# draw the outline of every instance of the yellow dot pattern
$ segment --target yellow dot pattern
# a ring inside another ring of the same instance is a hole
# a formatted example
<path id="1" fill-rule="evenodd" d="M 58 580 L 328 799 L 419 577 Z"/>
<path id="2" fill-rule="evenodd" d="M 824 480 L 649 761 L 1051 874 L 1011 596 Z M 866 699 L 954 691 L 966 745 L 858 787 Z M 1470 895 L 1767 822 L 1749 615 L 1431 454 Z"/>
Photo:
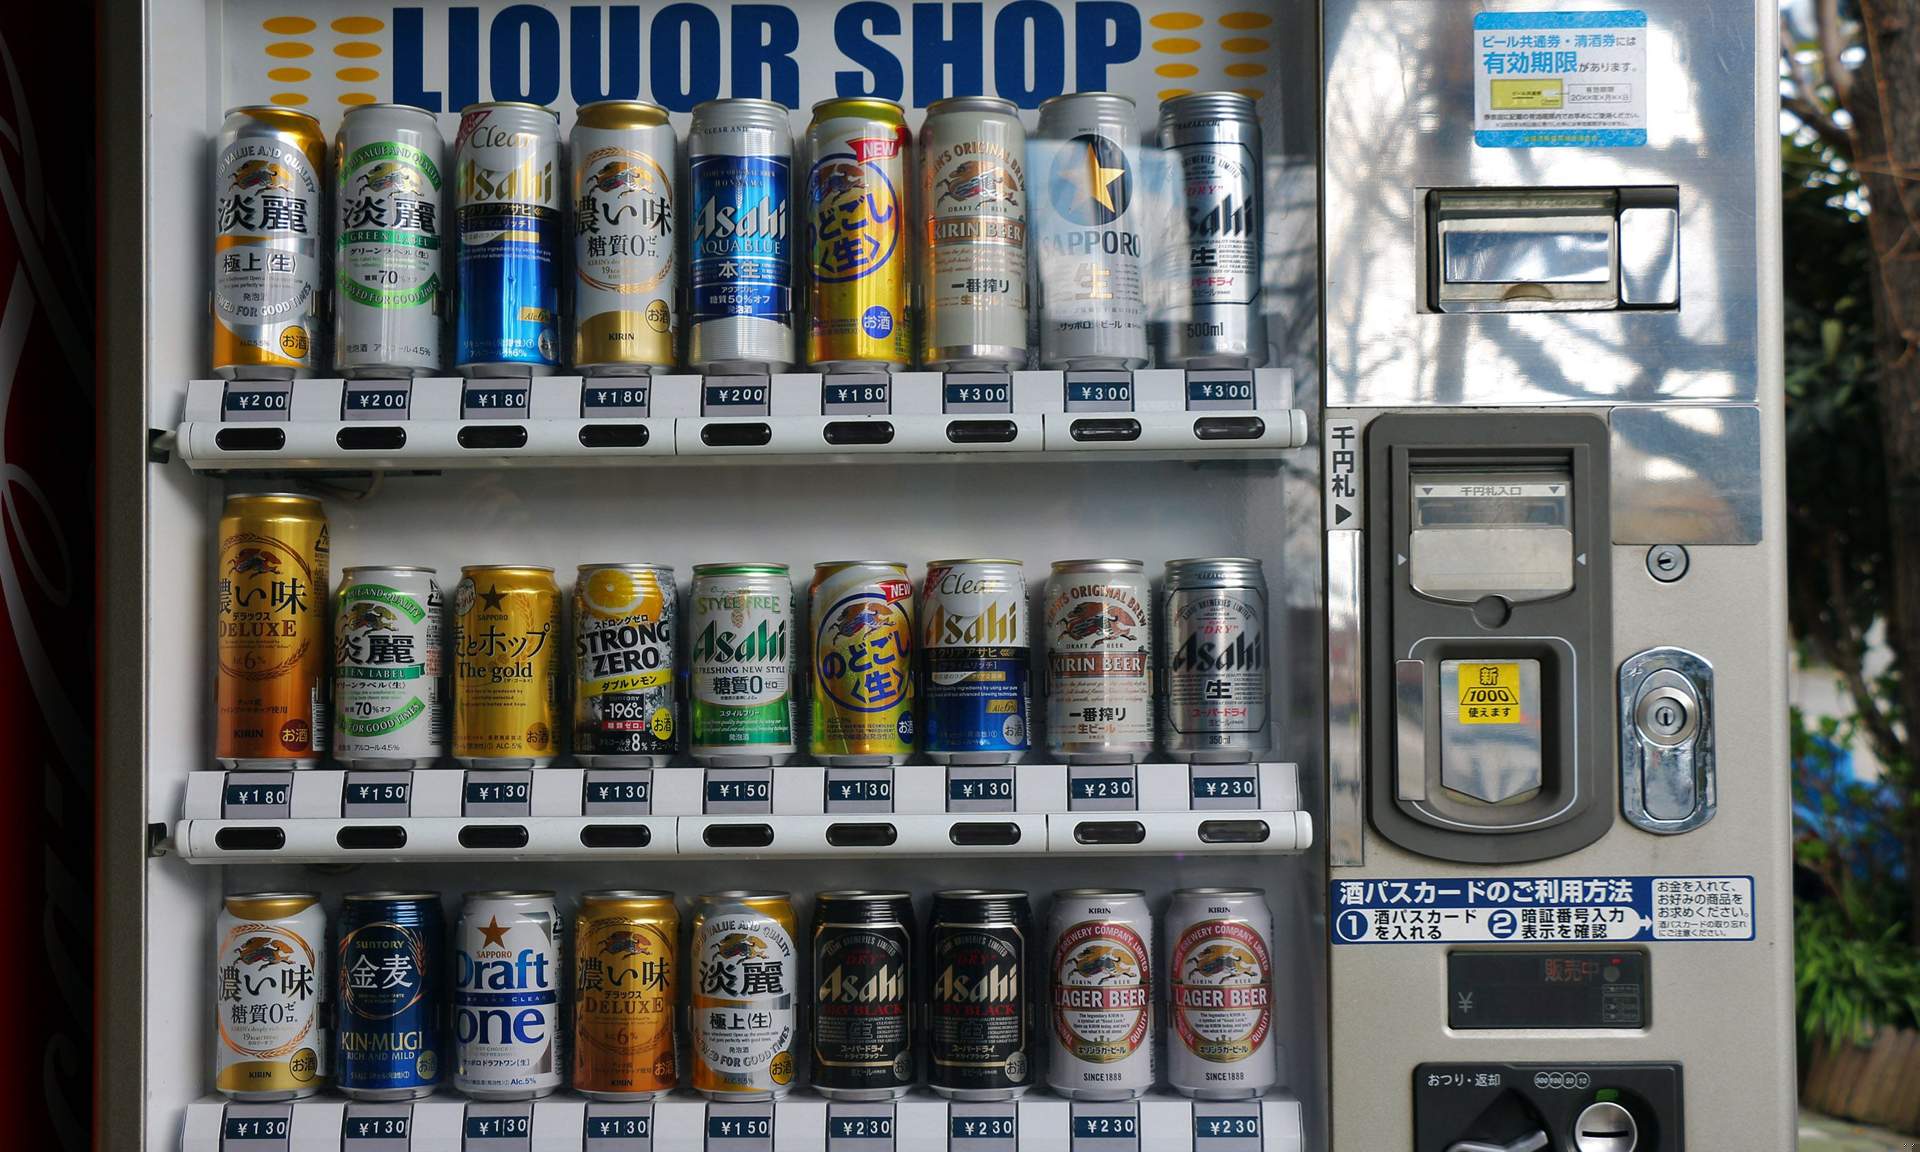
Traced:
<path id="1" fill-rule="evenodd" d="M 347 85 L 369 85 L 381 77 L 380 69 L 370 64 L 385 51 L 381 43 L 370 38 L 387 28 L 383 19 L 367 15 L 340 16 L 328 23 L 332 43 L 315 45 L 318 22 L 304 15 L 281 15 L 262 20 L 261 28 L 275 38 L 263 50 L 274 61 L 302 60 L 324 48 L 343 61 L 364 61 L 335 69 L 333 78 Z M 274 66 L 266 70 L 267 79 L 284 89 L 269 96 L 274 104 L 296 108 L 311 103 L 312 95 L 299 87 L 314 77 L 313 71 L 304 67 Z M 339 104 L 349 107 L 377 102 L 379 97 L 375 92 L 356 87 L 337 96 Z"/>
<path id="2" fill-rule="evenodd" d="M 1249 57 L 1269 54 L 1273 46 L 1269 38 L 1249 34 L 1271 28 L 1275 21 L 1270 13 L 1252 10 L 1238 10 L 1221 13 L 1213 22 L 1218 28 L 1209 28 L 1209 20 L 1200 13 L 1178 9 L 1151 14 L 1146 21 L 1154 29 L 1179 35 L 1161 36 L 1150 41 L 1151 51 L 1161 59 L 1154 61 L 1153 74 L 1166 79 L 1188 81 L 1193 87 L 1167 87 L 1156 93 L 1160 101 L 1197 91 L 1229 88 L 1257 100 L 1265 94 L 1261 87 L 1241 86 L 1270 74 L 1270 63 L 1252 59 L 1232 60 L 1210 79 L 1196 63 L 1172 58 L 1192 55 L 1210 47 L 1232 56 Z"/>

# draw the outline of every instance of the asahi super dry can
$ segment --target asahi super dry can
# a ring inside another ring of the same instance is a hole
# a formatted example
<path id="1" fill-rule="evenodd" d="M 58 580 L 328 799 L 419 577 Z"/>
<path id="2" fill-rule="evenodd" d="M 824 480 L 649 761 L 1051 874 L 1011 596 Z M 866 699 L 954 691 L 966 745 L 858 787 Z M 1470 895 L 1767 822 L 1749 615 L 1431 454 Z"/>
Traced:
<path id="1" fill-rule="evenodd" d="M 820 892 L 814 906 L 812 954 L 813 988 L 811 1086 L 828 1099 L 864 1101 L 902 1097 L 915 1083 L 916 1014 L 918 994 L 912 897 L 907 893 L 883 891 Z"/>
<path id="2" fill-rule="evenodd" d="M 1251 760 L 1270 748 L 1268 603 L 1267 588 L 1261 561 L 1249 558 L 1217 557 L 1175 560 L 1167 563 L 1162 611 L 1164 675 L 1162 679 L 1163 748 L 1173 759 L 1196 762 L 1235 762 Z"/>
<path id="3" fill-rule="evenodd" d="M 921 603 L 920 663 L 925 721 L 922 746 L 937 763 L 1000 764 L 1014 761 L 1028 747 L 1030 728 L 1028 605 L 1022 562 L 1002 559 L 935 560 L 928 565 Z"/>
<path id="4" fill-rule="evenodd" d="M 444 146 L 435 115 L 418 107 L 398 104 L 369 104 L 347 108 L 335 139 L 337 224 L 334 368 L 350 378 L 404 377 L 437 372 L 441 364 L 442 301 L 445 289 L 442 268 Z"/>
<path id="5" fill-rule="evenodd" d="M 679 918 L 672 894 L 658 891 L 608 890 L 582 893 L 573 936 L 573 1089 L 594 1100 L 646 1100 L 673 1089 L 677 1083 L 675 1028 L 679 974 Z"/>
<path id="6" fill-rule="evenodd" d="M 587 767 L 663 766 L 677 747 L 678 681 L 674 656 L 678 626 L 677 591 L 671 566 L 644 564 L 587 564 L 579 568 L 573 596 L 573 750 L 577 759 Z"/>
<path id="7" fill-rule="evenodd" d="M 326 139 L 318 121 L 306 113 L 275 106 L 248 106 L 229 110 L 215 144 L 212 180 L 212 358 L 214 370 L 226 379 L 284 379 L 307 375 L 322 363 L 328 231 L 325 201 Z"/>
<path id="8" fill-rule="evenodd" d="M 548 108 L 525 103 L 499 102 L 473 105 L 463 110 L 455 145 L 455 199 L 458 239 L 455 362 L 465 375 L 487 377 L 546 375 L 560 364 L 560 245 L 565 177 L 560 167 L 557 113 Z"/>
<path id="9" fill-rule="evenodd" d="M 430 768 L 445 749 L 448 709 L 445 693 L 443 638 L 444 602 L 432 568 L 405 566 L 358 566 L 345 569 L 334 609 L 334 712 L 337 718 L 332 738 L 332 753 L 348 769 L 391 769 Z"/>
<path id="10" fill-rule="evenodd" d="M 1171 153 L 1185 221 L 1186 244 L 1164 246 L 1170 265 L 1162 281 L 1172 294 L 1153 323 L 1158 366 L 1172 368 L 1250 368 L 1265 364 L 1267 354 L 1264 315 L 1260 306 L 1262 230 L 1262 149 L 1260 128 L 1253 101 L 1239 92 L 1205 90 L 1171 98 L 1160 105 L 1160 145 Z"/>
<path id="11" fill-rule="evenodd" d="M 725 891 L 699 896 L 692 926 L 690 952 L 696 967 L 690 1005 L 693 1060 L 692 1087 L 701 1094 L 716 1100 L 763 1100 L 784 1097 L 794 1085 L 799 967 L 796 922 L 790 897 L 782 891 Z"/>
<path id="12" fill-rule="evenodd" d="M 1044 367 L 1059 369 L 1131 369 L 1146 366 L 1148 353 L 1142 238 L 1144 211 L 1135 106 L 1129 98 L 1112 93 L 1096 92 L 1056 96 L 1040 105 L 1038 142 L 1031 150 L 1043 189 L 1034 207 L 1036 279 L 1041 299 L 1041 360 Z"/>
<path id="13" fill-rule="evenodd" d="M 695 566 L 692 590 L 689 652 L 690 750 L 695 762 L 709 766 L 776 766 L 785 764 L 796 750 L 795 622 L 792 585 L 788 565 L 764 563 L 714 563 Z"/>
<path id="14" fill-rule="evenodd" d="M 236 1100 L 264 1102 L 299 1099 L 316 1094 L 327 1074 L 328 1043 L 324 1005 L 329 989 L 325 914 L 315 893 L 237 893 L 225 897 L 214 931 L 215 1088 Z"/>
<path id="15" fill-rule="evenodd" d="M 930 1086 L 943 1097 L 966 1101 L 991 1101 L 1018 1098 L 1031 1086 L 1036 1067 L 1033 1026 L 1033 989 L 1042 982 L 1035 967 L 1034 923 L 1026 892 L 963 889 L 936 892 L 929 917 L 926 953 Z"/>
<path id="16" fill-rule="evenodd" d="M 914 235 L 908 225 L 908 156 L 910 137 L 900 105 L 874 98 L 837 98 L 816 103 L 806 137 L 809 172 L 806 186 L 808 273 L 808 363 L 821 370 L 861 366 L 904 367 L 911 364 L 912 342 L 907 306 Z"/>
<path id="17" fill-rule="evenodd" d="M 678 162 L 677 140 L 663 107 L 637 100 L 609 100 L 578 108 L 568 147 L 573 199 L 573 362 L 583 375 L 645 375 L 674 365 L 679 258 L 674 189 Z"/>
<path id="18" fill-rule="evenodd" d="M 468 768 L 541 768 L 553 763 L 560 728 L 559 595 L 551 567 L 476 564 L 463 568 L 454 603 L 452 754 Z"/>
<path id="19" fill-rule="evenodd" d="M 1271 1044 L 1273 974 L 1272 917 L 1263 891 L 1257 889 L 1197 888 L 1175 890 L 1166 913 L 1169 1083 L 1180 1094 L 1201 1099 L 1242 1099 L 1258 1097 L 1277 1083 L 1277 1068 Z"/>
<path id="20" fill-rule="evenodd" d="M 453 1019 L 455 1039 L 454 1089 L 472 1099 L 491 1101 L 520 1101 L 549 1095 L 561 1086 L 567 1064 L 564 1002 L 564 924 L 551 891 L 485 891 L 466 895 L 455 937 Z"/>
<path id="21" fill-rule="evenodd" d="M 1080 559 L 1054 562 L 1044 593 L 1046 664 L 1047 736 L 1049 751 L 1060 760 L 1086 764 L 1138 762 L 1152 753 L 1154 741 L 1154 701 L 1152 683 L 1152 592 L 1141 561 L 1126 559 Z"/>
<path id="22" fill-rule="evenodd" d="M 840 561 L 817 564 L 809 595 L 812 647 L 812 721 L 810 739 L 812 755 L 824 764 L 879 765 L 903 763 L 914 749 L 914 619 L 913 586 L 902 563 L 878 561 Z"/>
<path id="23" fill-rule="evenodd" d="M 711 372 L 784 372 L 795 360 L 792 239 L 789 205 L 792 189 L 792 134 L 787 107 L 771 101 L 739 98 L 708 101 L 694 107 L 687 145 L 689 161 L 689 368 Z"/>
<path id="24" fill-rule="evenodd" d="M 216 605 L 216 756 L 225 768 L 317 767 L 327 747 L 326 670 L 328 653 L 329 537 L 327 522 L 319 500 L 294 493 L 229 495 L 220 521 Z"/>
<path id="25" fill-rule="evenodd" d="M 1050 1048 L 1048 1083 L 1058 1094 L 1075 1099 L 1106 1100 L 1135 1098 L 1146 1093 L 1154 1084 L 1153 925 L 1144 893 L 1137 890 L 1071 889 L 1056 892 L 1049 922 Z"/>
<path id="26" fill-rule="evenodd" d="M 337 1088 L 350 1099 L 369 1101 L 406 1101 L 431 1095 L 443 1077 L 447 1056 L 443 1027 L 446 956 L 444 914 L 438 893 L 377 891 L 347 894 L 335 929 L 338 1021 L 334 1075 Z"/>

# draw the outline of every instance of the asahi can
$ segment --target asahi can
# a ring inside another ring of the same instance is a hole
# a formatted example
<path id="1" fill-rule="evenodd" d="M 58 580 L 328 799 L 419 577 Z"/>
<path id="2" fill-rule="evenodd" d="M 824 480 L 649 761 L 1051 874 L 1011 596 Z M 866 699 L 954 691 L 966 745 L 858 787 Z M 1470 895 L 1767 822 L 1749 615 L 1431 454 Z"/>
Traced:
<path id="1" fill-rule="evenodd" d="M 914 236 L 908 225 L 908 155 L 910 138 L 901 106 L 886 100 L 856 97 L 831 99 L 817 103 L 805 138 L 810 169 L 806 184 L 808 275 L 808 364 L 822 371 L 865 367 L 902 368 L 911 364 L 913 346 L 907 310 Z"/>
<path id="2" fill-rule="evenodd" d="M 444 602 L 432 568 L 406 566 L 356 566 L 345 569 L 334 608 L 334 711 L 337 719 L 331 742 L 335 758 L 348 769 L 392 769 L 431 768 L 446 748 L 448 713 L 444 673 L 443 632 Z"/>
<path id="3" fill-rule="evenodd" d="M 1144 893 L 1138 890 L 1072 889 L 1056 892 L 1049 922 L 1050 1046 L 1048 1085 L 1069 1099 L 1112 1100 L 1140 1097 L 1154 1085 L 1153 924 Z"/>
<path id="4" fill-rule="evenodd" d="M 1010 763 L 1028 748 L 1030 728 L 1030 657 L 1027 622 L 1028 603 L 1022 562 L 1003 559 L 935 560 L 928 565 L 921 604 L 920 662 L 924 714 L 923 748 L 935 763 L 973 765 Z"/>
<path id="5" fill-rule="evenodd" d="M 305 768 L 318 766 L 327 748 L 326 669 L 328 655 L 329 531 L 320 500 L 290 493 L 230 494 L 220 520 L 216 604 L 216 758 L 227 768 Z"/>
<path id="6" fill-rule="evenodd" d="M 1262 142 L 1253 100 L 1238 92 L 1205 90 L 1171 98 L 1160 106 L 1159 131 L 1161 147 L 1169 152 L 1185 218 L 1186 244 L 1164 246 L 1171 265 L 1160 279 L 1172 294 L 1153 324 L 1158 366 L 1170 368 L 1252 368 L 1265 364 L 1267 356 L 1265 322 L 1260 299 L 1262 264 Z"/>
<path id="7" fill-rule="evenodd" d="M 348 378 L 382 378 L 432 374 L 440 370 L 443 285 L 442 240 L 445 149 L 435 115 L 412 105 L 370 104 L 347 108 L 335 143 L 337 222 L 334 368 Z"/>
<path id="8" fill-rule="evenodd" d="M 593 1100 L 650 1100 L 677 1085 L 675 1030 L 679 976 L 679 918 L 671 892 L 638 890 L 584 891 L 573 932 L 573 1089 Z"/>
<path id="9" fill-rule="evenodd" d="M 689 946 L 697 967 L 690 1005 L 694 1089 L 710 1099 L 733 1101 L 777 1099 L 787 1094 L 794 1084 L 799 970 L 796 921 L 790 897 L 782 891 L 723 891 L 698 897 Z"/>
<path id="10" fill-rule="evenodd" d="M 796 632 L 791 576 L 787 565 L 766 563 L 714 563 L 695 566 L 692 587 L 689 654 L 690 740 L 692 758 L 702 766 L 783 766 L 797 750 L 794 663 Z"/>
<path id="11" fill-rule="evenodd" d="M 561 1086 L 567 1064 L 564 1002 L 564 925 L 552 891 L 487 891 L 467 893 L 456 932 L 452 1018 L 455 1036 L 455 1090 L 475 1100 L 522 1101 L 549 1095 Z"/>
<path id="12" fill-rule="evenodd" d="M 1040 329 L 1042 367 L 1053 369 L 1135 369 L 1148 364 L 1148 338 L 1143 276 L 1143 204 L 1135 105 L 1131 99 L 1114 93 L 1096 92 L 1052 97 L 1040 106 L 1037 146 L 1030 149 L 1045 183 L 1034 212 L 1036 274 L 1042 310 Z"/>
<path id="13" fill-rule="evenodd" d="M 963 889 L 938 892 L 934 894 L 927 933 L 927 985 L 930 1087 L 945 1098 L 966 1101 L 995 1101 L 1017 1098 L 1029 1089 L 1036 1070 L 1033 1028 L 1033 989 L 1036 985 L 1034 924 L 1028 898 L 1022 891 Z"/>
<path id="14" fill-rule="evenodd" d="M 1216 1101 L 1258 1097 L 1277 1083 L 1277 1068 L 1271 1044 L 1273 975 L 1272 918 L 1262 889 L 1194 888 L 1174 891 L 1166 915 L 1168 1003 L 1168 1077 L 1171 1088 L 1185 1096 Z"/>
<path id="15" fill-rule="evenodd" d="M 678 627 L 677 592 L 672 566 L 645 564 L 587 564 L 579 567 L 573 595 L 573 752 L 586 767 L 664 767 L 677 747 L 678 683 L 674 657 Z"/>
<path id="16" fill-rule="evenodd" d="M 464 567 L 454 602 L 452 754 L 467 768 L 543 768 L 553 763 L 560 728 L 559 593 L 550 566 L 476 565 Z"/>
<path id="17" fill-rule="evenodd" d="M 1173 759 L 1194 762 L 1244 762 L 1269 749 L 1268 595 L 1262 565 L 1258 559 L 1221 557 L 1174 560 L 1167 563 L 1163 607 L 1163 747 Z"/>
<path id="18" fill-rule="evenodd" d="M 324 1004 L 329 989 L 326 942 L 326 918 L 316 893 L 241 893 L 226 896 L 215 926 L 214 994 L 215 1014 L 215 1089 L 232 1099 L 254 1102 L 294 1100 L 315 1095 L 327 1075 L 328 1042 Z"/>
<path id="19" fill-rule="evenodd" d="M 831 765 L 888 765 L 904 763 L 914 748 L 914 590 L 903 563 L 879 561 L 837 561 L 817 564 L 809 593 L 809 613 L 812 639 L 810 752 L 818 761 Z"/>
<path id="20" fill-rule="evenodd" d="M 662 107 L 638 100 L 608 100 L 578 108 L 568 147 L 573 197 L 573 354 L 575 367 L 585 376 L 644 375 L 674 366 L 679 258 L 674 185 L 679 163 L 676 136 Z"/>
<path id="21" fill-rule="evenodd" d="M 810 1085 L 828 1099 L 859 1101 L 886 1100 L 905 1095 L 916 1082 L 917 959 L 912 897 L 898 891 L 837 891 L 819 893 L 815 901 L 812 937 L 813 1011 Z"/>
<path id="22" fill-rule="evenodd" d="M 285 379 L 308 375 L 326 361 L 321 354 L 326 279 L 327 227 L 323 181 L 327 144 L 318 120 L 308 114 L 276 106 L 247 106 L 229 110 L 215 144 L 211 194 L 215 217 L 212 240 L 212 360 L 215 371 L 225 379 Z"/>
<path id="23" fill-rule="evenodd" d="M 709 372 L 780 372 L 794 364 L 793 264 L 789 202 L 792 191 L 792 136 L 787 107 L 771 101 L 739 98 L 704 102 L 694 107 L 687 145 L 689 164 L 689 368 Z"/>
<path id="24" fill-rule="evenodd" d="M 1128 559 L 1082 559 L 1055 561 L 1044 592 L 1048 750 L 1058 759 L 1085 764 L 1138 762 L 1153 753 L 1155 712 L 1152 677 L 1152 592 L 1141 561 Z"/>
<path id="25" fill-rule="evenodd" d="M 443 1024 L 446 961 L 444 912 L 437 892 L 374 891 L 350 893 L 344 898 L 336 928 L 337 1014 L 335 1086 L 351 1100 L 380 1102 L 413 1100 L 431 1095 L 442 1080 L 447 1057 Z"/>
<path id="26" fill-rule="evenodd" d="M 455 145 L 455 203 L 458 219 L 456 261 L 458 296 L 455 342 L 457 368 L 468 376 L 503 377 L 551 374 L 560 365 L 560 246 L 565 178 L 561 170 L 557 114 L 551 109 L 526 103 L 498 102 L 472 105 L 463 110 Z"/>
<path id="27" fill-rule="evenodd" d="M 920 265 L 922 364 L 927 370 L 1012 370 L 1026 367 L 1028 310 L 1026 134 L 1012 102 L 990 96 L 956 96 L 930 104 L 920 137 L 921 201 L 927 248 Z"/>

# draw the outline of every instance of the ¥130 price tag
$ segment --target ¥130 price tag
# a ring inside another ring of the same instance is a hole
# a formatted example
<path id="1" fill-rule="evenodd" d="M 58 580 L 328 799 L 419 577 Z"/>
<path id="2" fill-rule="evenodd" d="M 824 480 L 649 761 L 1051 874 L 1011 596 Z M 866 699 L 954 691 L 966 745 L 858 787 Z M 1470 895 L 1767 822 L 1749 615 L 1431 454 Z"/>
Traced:
<path id="1" fill-rule="evenodd" d="M 652 1104 L 618 1104 L 590 1101 L 586 1106 L 583 1132 L 585 1152 L 653 1152 L 652 1130 Z"/>
<path id="2" fill-rule="evenodd" d="M 849 812 L 889 812 L 893 810 L 894 794 L 893 769 L 886 767 L 827 767 L 825 779 L 825 809 L 828 813 Z"/>
<path id="3" fill-rule="evenodd" d="M 527 770 L 493 771 L 470 771 L 466 774 L 463 798 L 463 814 L 469 816 L 525 816 L 530 812 L 531 772 Z"/>
<path id="4" fill-rule="evenodd" d="M 947 770 L 947 811 L 952 812 L 1010 812 L 1016 810 L 1015 770 L 1012 765 L 996 766 L 950 766 Z"/>

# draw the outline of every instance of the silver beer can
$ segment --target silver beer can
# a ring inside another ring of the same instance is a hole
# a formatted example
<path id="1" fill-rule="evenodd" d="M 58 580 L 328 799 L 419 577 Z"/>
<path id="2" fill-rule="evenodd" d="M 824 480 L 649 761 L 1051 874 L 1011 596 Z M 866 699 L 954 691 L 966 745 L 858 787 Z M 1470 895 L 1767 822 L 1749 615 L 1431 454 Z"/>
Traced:
<path id="1" fill-rule="evenodd" d="M 309 374 L 326 360 L 321 353 L 326 282 L 327 224 L 323 176 L 328 145 L 318 121 L 305 113 L 274 106 L 247 106 L 228 111 L 215 143 L 212 188 L 214 223 L 212 242 L 212 360 L 215 371 L 225 379 L 286 379 Z"/>
<path id="2" fill-rule="evenodd" d="M 709 101 L 694 107 L 687 145 L 689 177 L 689 368 L 710 372 L 781 372 L 793 366 L 795 355 L 791 210 L 793 141 L 788 109 L 771 101 L 737 98 Z"/>
<path id="3" fill-rule="evenodd" d="M 1193 888 L 1174 891 L 1165 917 L 1169 1084 L 1179 1094 L 1199 1099 L 1226 1100 L 1258 1097 L 1277 1083 L 1277 1066 L 1271 1041 L 1273 977 L 1272 916 L 1261 889 Z"/>
<path id="4" fill-rule="evenodd" d="M 1055 1092 L 1070 1099 L 1115 1100 L 1141 1097 L 1154 1086 L 1153 920 L 1143 891 L 1087 888 L 1056 891 L 1048 928 L 1050 1062 L 1046 1081 Z"/>
<path id="5" fill-rule="evenodd" d="M 1044 592 L 1048 749 L 1056 757 L 1072 763 L 1133 763 L 1148 757 L 1154 749 L 1154 731 L 1152 591 L 1141 561 L 1126 559 L 1082 559 L 1055 561 Z"/>
<path id="6" fill-rule="evenodd" d="M 1249 368 L 1263 365 L 1267 357 L 1265 322 L 1261 308 L 1262 194 L 1262 139 L 1253 101 L 1239 92 L 1206 90 L 1175 97 L 1160 105 L 1160 145 L 1171 154 L 1185 218 L 1186 244 L 1164 246 L 1172 264 L 1162 282 L 1171 294 L 1153 320 L 1154 340 L 1158 366 L 1172 368 Z"/>
<path id="7" fill-rule="evenodd" d="M 1267 585 L 1259 559 L 1219 557 L 1174 560 L 1167 564 L 1162 610 L 1162 724 L 1164 749 L 1173 759 L 1194 762 L 1246 762 L 1269 750 L 1271 739 L 1269 720 L 1270 689 Z"/>
<path id="8" fill-rule="evenodd" d="M 336 136 L 336 280 L 334 368 L 349 378 L 398 378 L 436 373 L 441 367 L 442 301 L 445 295 L 442 242 L 445 146 L 434 115 L 418 107 L 394 104 L 369 104 L 348 108 Z"/>
<path id="9" fill-rule="evenodd" d="M 566 178 L 561 166 L 557 112 L 543 106 L 506 101 L 471 105 L 463 110 L 454 148 L 457 298 L 454 360 L 461 372 L 472 377 L 523 377 L 552 374 L 561 365 L 561 246 Z"/>
<path id="10" fill-rule="evenodd" d="M 484 891 L 467 893 L 456 932 L 453 1006 L 455 1069 L 453 1084 L 458 1092 L 473 1099 L 491 1101 L 528 1100 L 548 1095 L 560 1088 L 567 1063 L 563 994 L 565 925 L 552 891 Z"/>
<path id="11" fill-rule="evenodd" d="M 921 699 L 924 721 L 922 748 L 935 763 L 970 765 L 1011 763 L 1029 747 L 1031 728 L 1029 610 L 1023 566 L 1018 560 L 974 558 L 932 561 L 928 565 L 921 603 L 920 639 Z"/>
<path id="12" fill-rule="evenodd" d="M 236 1101 L 263 1102 L 293 1100 L 315 1095 L 327 1076 L 329 1047 L 327 1002 L 329 992 L 327 922 L 318 895 L 310 892 L 235 893 L 225 897 L 215 925 L 214 992 L 215 1020 L 215 1088 Z"/>
<path id="13" fill-rule="evenodd" d="M 1026 367 L 1028 310 L 1026 134 L 1012 102 L 989 96 L 959 96 L 936 101 L 928 107 L 920 139 L 921 201 L 927 247 L 920 262 L 920 298 L 924 309 L 922 363 L 929 370 L 1012 370 Z"/>
<path id="14" fill-rule="evenodd" d="M 347 769 L 394 769 L 431 768 L 445 750 L 450 709 L 444 676 L 444 602 L 432 568 L 405 566 L 355 566 L 344 570 L 334 609 L 334 754 Z"/>
<path id="15" fill-rule="evenodd" d="M 615 563 L 579 565 L 572 601 L 573 656 L 573 752 L 585 767 L 664 767 L 678 748 L 679 675 L 675 659 L 678 625 L 677 591 L 673 567 L 664 565 Z"/>
<path id="16" fill-rule="evenodd" d="M 695 975 L 689 1014 L 693 1053 L 692 1088 L 710 1099 L 737 1101 L 776 1099 L 786 1095 L 795 1083 L 799 985 L 797 921 L 789 894 L 784 892 L 733 890 L 701 895 L 696 902 L 689 949 Z"/>
<path id="17" fill-rule="evenodd" d="M 797 750 L 797 710 L 795 646 L 798 632 L 789 566 L 769 563 L 714 563 L 695 566 L 692 588 L 689 649 L 690 751 L 695 762 L 704 766 L 749 767 L 784 765 Z"/>
<path id="18" fill-rule="evenodd" d="M 574 366 L 585 376 L 632 376 L 673 368 L 675 361 L 678 276 L 675 181 L 678 164 L 678 142 L 663 107 L 642 101 L 611 100 L 579 107 L 568 145 L 573 201 L 572 333 Z"/>
<path id="19" fill-rule="evenodd" d="M 1048 369 L 1136 369 L 1149 363 L 1142 234 L 1146 216 L 1135 107 L 1132 99 L 1113 93 L 1097 92 L 1052 97 L 1040 106 L 1037 142 L 1030 152 L 1044 185 L 1034 210 L 1036 280 L 1041 301 L 1041 363 Z"/>

